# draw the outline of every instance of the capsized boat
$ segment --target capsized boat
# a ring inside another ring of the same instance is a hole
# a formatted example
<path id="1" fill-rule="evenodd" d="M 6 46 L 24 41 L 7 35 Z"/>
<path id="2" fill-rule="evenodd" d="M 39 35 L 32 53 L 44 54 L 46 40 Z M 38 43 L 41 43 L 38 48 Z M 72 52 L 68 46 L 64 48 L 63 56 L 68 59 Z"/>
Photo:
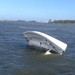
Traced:
<path id="1" fill-rule="evenodd" d="M 61 41 L 60 41 L 57 39 L 44 33 L 37 31 L 27 31 L 23 33 L 28 42 L 28 45 L 33 46 L 40 48 L 44 48 L 41 50 L 45 49 L 46 51 L 45 55 L 46 53 L 46 55 L 49 54 L 53 53 L 57 53 L 61 55 L 63 54 L 63 51 L 64 53 L 67 47 L 67 44 Z"/>

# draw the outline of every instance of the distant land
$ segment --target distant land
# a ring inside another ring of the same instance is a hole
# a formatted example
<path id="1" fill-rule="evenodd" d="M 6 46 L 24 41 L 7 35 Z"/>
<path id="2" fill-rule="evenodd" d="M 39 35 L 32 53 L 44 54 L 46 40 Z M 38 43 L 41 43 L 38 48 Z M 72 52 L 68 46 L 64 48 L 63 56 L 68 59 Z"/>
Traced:
<path id="1" fill-rule="evenodd" d="M 68 23 L 75 23 L 75 20 L 53 20 L 53 22 L 50 18 L 49 21 L 43 22 L 39 21 L 41 22 L 33 20 L 32 21 L 20 20 L 0 20 L 0 22 L 28 22 L 41 23 L 61 23 L 59 24 L 63 23 L 67 24 Z"/>

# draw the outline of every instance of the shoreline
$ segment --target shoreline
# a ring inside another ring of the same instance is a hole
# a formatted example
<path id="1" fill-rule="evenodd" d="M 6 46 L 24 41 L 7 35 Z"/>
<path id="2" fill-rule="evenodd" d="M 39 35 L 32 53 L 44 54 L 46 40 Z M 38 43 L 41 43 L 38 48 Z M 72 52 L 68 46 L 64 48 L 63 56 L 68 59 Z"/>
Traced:
<path id="1" fill-rule="evenodd" d="M 63 22 L 41 22 L 35 21 L 31 21 L 19 20 L 0 20 L 0 22 L 19 22 L 32 23 L 38 23 L 51 24 L 75 24 L 75 20 L 74 22 L 65 22 L 67 23 Z M 64 19 L 64 21 L 65 21 L 65 20 Z"/>

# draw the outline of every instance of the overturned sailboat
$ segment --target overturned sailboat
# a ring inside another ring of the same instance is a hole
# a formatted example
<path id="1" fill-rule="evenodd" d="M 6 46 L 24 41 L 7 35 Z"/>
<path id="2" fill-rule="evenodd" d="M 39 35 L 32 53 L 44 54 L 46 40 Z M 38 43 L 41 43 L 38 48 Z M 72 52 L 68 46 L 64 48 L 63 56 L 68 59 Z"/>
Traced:
<path id="1" fill-rule="evenodd" d="M 55 38 L 44 33 L 46 33 L 38 32 L 38 31 L 26 31 L 26 32 L 24 32 L 24 35 L 25 36 L 28 42 L 28 45 L 30 45 L 30 46 L 38 47 L 38 48 L 41 48 L 42 50 L 45 49 L 46 50 L 46 53 L 45 54 L 58 53 L 59 54 L 62 55 L 64 51 L 64 53 L 67 47 L 67 44 L 64 43 L 56 39 Z M 42 49 L 43 48 L 43 49 Z"/>

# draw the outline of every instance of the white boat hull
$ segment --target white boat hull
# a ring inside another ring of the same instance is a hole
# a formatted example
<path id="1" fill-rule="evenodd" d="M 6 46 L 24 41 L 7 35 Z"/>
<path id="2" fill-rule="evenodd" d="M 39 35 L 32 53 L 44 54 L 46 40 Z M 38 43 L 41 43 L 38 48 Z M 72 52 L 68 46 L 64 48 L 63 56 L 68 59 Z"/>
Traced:
<path id="1" fill-rule="evenodd" d="M 35 31 L 26 31 L 28 32 L 24 32 L 24 36 L 25 36 L 28 42 L 28 45 L 33 46 L 40 48 L 44 48 L 45 50 L 50 52 L 51 51 L 55 52 L 59 54 L 63 54 L 61 53 L 65 52 L 66 48 L 67 48 L 67 44 L 64 43 L 56 39 L 55 38 L 41 32 Z"/>

